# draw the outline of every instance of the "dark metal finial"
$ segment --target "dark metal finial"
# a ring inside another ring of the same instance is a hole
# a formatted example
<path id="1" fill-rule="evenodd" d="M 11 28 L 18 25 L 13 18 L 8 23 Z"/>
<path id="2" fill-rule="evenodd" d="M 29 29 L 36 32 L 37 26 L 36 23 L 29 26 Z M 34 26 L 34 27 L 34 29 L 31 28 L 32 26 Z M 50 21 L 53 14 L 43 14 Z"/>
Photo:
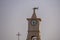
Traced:
<path id="1" fill-rule="evenodd" d="M 36 10 L 34 9 L 38 9 L 38 7 L 34 7 L 33 9 Z"/>
<path id="2" fill-rule="evenodd" d="M 33 9 L 33 13 L 35 13 L 35 10 L 39 8 L 38 7 L 34 7 Z"/>

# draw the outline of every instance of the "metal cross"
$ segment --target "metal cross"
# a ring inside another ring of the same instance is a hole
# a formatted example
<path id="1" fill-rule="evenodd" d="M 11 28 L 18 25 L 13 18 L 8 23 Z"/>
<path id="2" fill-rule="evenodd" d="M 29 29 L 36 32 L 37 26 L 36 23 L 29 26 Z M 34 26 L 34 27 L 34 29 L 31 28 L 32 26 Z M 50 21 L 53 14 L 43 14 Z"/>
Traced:
<path id="1" fill-rule="evenodd" d="M 20 33 L 18 31 L 17 37 L 18 35 L 18 40 L 19 40 Z"/>

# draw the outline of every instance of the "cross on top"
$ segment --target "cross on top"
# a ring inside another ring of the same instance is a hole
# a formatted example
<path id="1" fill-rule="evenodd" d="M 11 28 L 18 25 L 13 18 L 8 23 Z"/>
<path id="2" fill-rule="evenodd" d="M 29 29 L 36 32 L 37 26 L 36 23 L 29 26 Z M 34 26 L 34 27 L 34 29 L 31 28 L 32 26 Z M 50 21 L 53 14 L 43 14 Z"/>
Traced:
<path id="1" fill-rule="evenodd" d="M 20 33 L 18 32 L 17 36 L 20 36 Z"/>
<path id="2" fill-rule="evenodd" d="M 18 31 L 17 37 L 18 35 L 18 40 L 19 40 L 20 33 Z"/>

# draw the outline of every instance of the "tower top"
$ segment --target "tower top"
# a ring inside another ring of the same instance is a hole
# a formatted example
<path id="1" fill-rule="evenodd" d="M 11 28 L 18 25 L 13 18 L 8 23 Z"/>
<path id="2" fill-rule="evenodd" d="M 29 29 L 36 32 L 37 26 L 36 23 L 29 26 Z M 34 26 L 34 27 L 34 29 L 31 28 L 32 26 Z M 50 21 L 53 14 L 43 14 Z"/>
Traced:
<path id="1" fill-rule="evenodd" d="M 35 10 L 39 8 L 35 7 L 33 9 L 33 13 L 31 18 L 37 18 L 35 11 Z"/>
<path id="2" fill-rule="evenodd" d="M 41 19 L 39 18 L 37 18 L 35 11 L 37 8 L 38 10 L 38 7 L 34 7 L 33 9 L 33 13 L 31 17 L 32 18 L 27 18 L 27 20 L 34 20 L 32 19 L 36 20 L 40 20 L 41 22 Z"/>

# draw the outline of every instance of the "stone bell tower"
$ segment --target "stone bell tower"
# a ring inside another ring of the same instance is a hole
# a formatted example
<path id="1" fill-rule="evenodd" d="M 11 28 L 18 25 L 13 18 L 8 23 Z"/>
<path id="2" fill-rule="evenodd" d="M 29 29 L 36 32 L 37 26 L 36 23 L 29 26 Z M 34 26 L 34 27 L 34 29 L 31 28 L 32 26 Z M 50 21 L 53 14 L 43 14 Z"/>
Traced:
<path id="1" fill-rule="evenodd" d="M 27 40 L 41 40 L 40 36 L 39 33 L 40 35 L 39 27 L 40 23 L 38 23 L 42 21 L 41 20 L 40 18 L 37 18 L 35 11 L 35 10 L 39 8 L 33 8 L 33 13 L 31 18 L 27 18 L 28 22 L 28 31 Z"/>

